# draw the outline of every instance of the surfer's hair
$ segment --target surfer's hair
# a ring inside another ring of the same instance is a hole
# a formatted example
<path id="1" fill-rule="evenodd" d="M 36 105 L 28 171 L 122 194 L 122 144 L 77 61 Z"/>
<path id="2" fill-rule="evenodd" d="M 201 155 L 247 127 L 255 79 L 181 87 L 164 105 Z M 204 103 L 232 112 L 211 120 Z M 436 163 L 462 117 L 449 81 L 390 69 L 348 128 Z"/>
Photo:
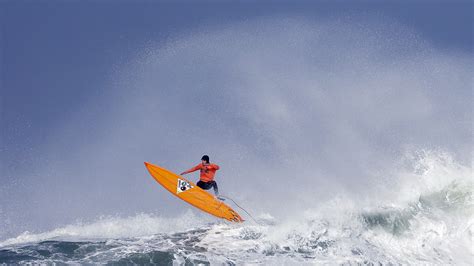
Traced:
<path id="1" fill-rule="evenodd" d="M 202 160 L 207 161 L 205 162 L 209 163 L 209 159 L 210 160 L 208 155 L 203 155 L 201 159 Z"/>

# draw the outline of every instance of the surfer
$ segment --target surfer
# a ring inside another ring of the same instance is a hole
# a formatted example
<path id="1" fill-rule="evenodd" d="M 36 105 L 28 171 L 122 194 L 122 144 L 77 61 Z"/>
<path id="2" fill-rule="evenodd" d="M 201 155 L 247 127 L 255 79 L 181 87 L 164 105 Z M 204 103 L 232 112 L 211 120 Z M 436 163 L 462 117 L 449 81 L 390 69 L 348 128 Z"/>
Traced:
<path id="1" fill-rule="evenodd" d="M 200 170 L 200 179 L 197 183 L 196 185 L 201 188 L 205 190 L 209 190 L 212 187 L 214 190 L 214 192 L 217 197 L 219 196 L 217 183 L 214 180 L 215 172 L 221 168 L 218 165 L 210 163 L 208 155 L 203 155 L 201 159 L 202 162 L 196 166 L 188 170 L 181 173 L 180 175 L 182 175 L 190 173 L 195 171 Z"/>

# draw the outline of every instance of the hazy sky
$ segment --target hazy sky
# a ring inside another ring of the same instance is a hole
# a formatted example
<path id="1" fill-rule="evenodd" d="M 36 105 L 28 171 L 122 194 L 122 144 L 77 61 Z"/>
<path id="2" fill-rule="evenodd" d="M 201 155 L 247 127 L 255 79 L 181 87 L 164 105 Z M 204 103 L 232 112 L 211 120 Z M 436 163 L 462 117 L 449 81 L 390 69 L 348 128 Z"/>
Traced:
<path id="1" fill-rule="evenodd" d="M 146 1 L 114 3 L 107 1 L 31 1 L 3 1 L 0 7 L 2 23 L 1 48 L 2 150 L 2 165 L 8 169 L 9 165 L 30 156 L 39 156 L 34 152 L 69 112 L 98 92 L 111 67 L 126 61 L 137 50 L 148 42 L 164 41 L 179 33 L 189 31 L 202 25 L 216 25 L 278 14 L 304 16 L 319 19 L 351 14 L 381 16 L 394 19 L 400 23 L 414 29 L 438 48 L 472 52 L 473 42 L 473 6 L 471 1 L 418 1 L 414 3 L 391 1 L 380 3 L 373 1 L 335 1 L 316 1 L 312 3 L 303 2 L 296 4 L 283 1 L 276 2 L 262 1 L 258 4 L 209 1 L 201 3 Z"/>
<path id="2" fill-rule="evenodd" d="M 54 221 L 65 222 L 81 217 L 151 210 L 154 205 L 140 202 L 160 199 L 174 205 L 174 199 L 154 197 L 158 187 L 151 188 L 140 197 L 144 187 L 151 186 L 141 163 L 145 160 L 167 164 L 176 171 L 193 166 L 203 153 L 210 153 L 217 161 L 225 163 L 229 173 L 244 172 L 243 187 L 250 187 L 252 170 L 246 169 L 245 159 L 229 155 L 233 153 L 262 163 L 251 166 L 256 172 L 272 174 L 271 165 L 281 161 L 285 152 L 293 155 L 286 157 L 288 165 L 305 165 L 305 159 L 295 164 L 293 160 L 305 158 L 314 172 L 363 186 L 367 183 L 343 178 L 348 172 L 363 168 L 362 161 L 381 156 L 382 147 L 395 150 L 404 144 L 439 147 L 464 156 L 470 149 L 472 114 L 467 113 L 473 86 L 468 74 L 472 71 L 473 39 L 473 4 L 469 1 L 400 1 L 350 1 L 278 2 L 260 1 L 256 4 L 229 2 L 176 3 L 153 1 L 119 1 L 3 1 L 0 5 L 1 28 L 0 43 L 0 112 L 0 179 L 2 186 L 0 217 L 9 220 L 0 225 L 9 233 L 33 226 L 27 222 L 12 229 L 17 220 L 28 218 L 43 220 L 42 226 L 51 227 Z M 358 82 L 370 88 L 389 84 L 396 89 L 383 92 L 361 89 L 366 98 L 340 90 L 361 74 L 340 67 L 365 67 L 373 76 Z M 361 119 L 352 103 L 364 102 L 371 113 L 370 119 Z M 318 68 L 319 64 L 335 68 L 332 73 L 342 72 L 341 78 L 332 78 Z M 319 83 L 333 92 L 320 91 L 318 95 L 304 88 Z M 309 94 L 318 99 L 316 109 L 303 107 Z M 326 108 L 325 104 L 340 96 L 351 98 Z M 295 86 L 297 94 L 279 88 L 274 94 L 270 88 Z M 227 188 L 243 185 L 235 180 L 227 182 Z M 257 89 L 246 93 L 234 84 Z M 220 103 L 201 104 L 217 96 Z M 318 141 L 287 142 L 294 138 L 310 141 L 314 136 Z M 325 159 L 311 157 L 311 152 L 323 154 Z M 295 113 L 312 119 L 293 119 Z M 400 132 L 397 138 L 389 138 L 395 129 Z M 322 60 L 306 62 L 311 55 Z M 388 106 L 380 117 L 376 110 Z M 357 129 L 349 136 L 352 121 Z M 117 190 L 108 188 L 115 179 Z M 385 116 L 390 118 L 390 126 L 385 125 Z M 276 117 L 289 120 L 271 122 Z M 348 168 L 338 166 L 343 159 Z M 353 56 L 351 63 L 340 63 Z M 406 76 L 400 83 L 396 75 Z M 28 208 L 26 215 L 17 210 Z M 262 75 L 274 78 L 269 80 L 261 79 Z M 253 99 L 261 99 L 258 105 L 254 105 Z M 310 174 L 310 166 L 301 173 Z M 289 188 L 282 179 L 282 189 Z M 370 170 L 359 170 L 361 176 Z M 267 177 L 255 183 L 262 185 Z M 344 144 L 351 145 L 342 153 Z M 295 170 L 282 167 L 282 172 Z M 445 100 L 445 108 L 438 106 Z M 290 125 L 296 130 L 286 131 Z M 151 103 L 156 96 L 156 106 Z"/>
<path id="3" fill-rule="evenodd" d="M 473 7 L 471 1 L 420 1 L 400 3 L 396 1 L 383 1 L 379 4 L 374 1 L 359 1 L 347 3 L 343 1 L 315 1 L 311 3 L 301 3 L 258 1 L 260 4 L 238 3 L 218 3 L 214 1 L 193 4 L 182 1 L 176 3 L 153 1 L 122 1 L 118 4 L 107 1 L 34 1 L 2 1 L 1 7 L 2 27 L 1 45 L 2 51 L 1 68 L 2 72 L 2 156 L 18 160 L 30 155 L 62 120 L 71 109 L 94 96 L 112 66 L 126 61 L 135 51 L 148 42 L 164 41 L 179 33 L 204 25 L 216 25 L 278 14 L 304 16 L 319 19 L 349 14 L 385 16 L 414 29 L 440 49 L 449 49 L 472 52 L 473 42 Z"/>

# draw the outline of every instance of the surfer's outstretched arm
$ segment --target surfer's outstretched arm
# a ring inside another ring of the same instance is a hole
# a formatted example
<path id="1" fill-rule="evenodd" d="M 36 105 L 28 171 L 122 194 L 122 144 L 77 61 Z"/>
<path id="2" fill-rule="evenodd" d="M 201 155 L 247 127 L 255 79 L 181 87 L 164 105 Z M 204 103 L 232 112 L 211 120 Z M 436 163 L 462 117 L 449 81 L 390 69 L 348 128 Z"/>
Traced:
<path id="1" fill-rule="evenodd" d="M 181 173 L 179 174 L 182 175 L 187 174 L 198 170 L 201 169 L 201 164 L 198 165 L 192 168 Z"/>

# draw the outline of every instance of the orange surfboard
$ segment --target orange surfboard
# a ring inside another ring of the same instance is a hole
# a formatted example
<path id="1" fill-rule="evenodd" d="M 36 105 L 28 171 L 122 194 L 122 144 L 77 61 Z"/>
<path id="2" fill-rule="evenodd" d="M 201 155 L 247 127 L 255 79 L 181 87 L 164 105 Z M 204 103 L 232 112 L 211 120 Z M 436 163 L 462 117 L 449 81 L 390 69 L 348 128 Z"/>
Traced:
<path id="1" fill-rule="evenodd" d="M 156 165 L 145 162 L 145 165 L 152 176 L 155 180 L 171 193 L 181 199 L 201 210 L 220 218 L 235 222 L 242 222 L 244 221 L 239 214 L 223 202 L 217 199 L 209 193 L 198 187 L 192 182 L 168 170 Z"/>

